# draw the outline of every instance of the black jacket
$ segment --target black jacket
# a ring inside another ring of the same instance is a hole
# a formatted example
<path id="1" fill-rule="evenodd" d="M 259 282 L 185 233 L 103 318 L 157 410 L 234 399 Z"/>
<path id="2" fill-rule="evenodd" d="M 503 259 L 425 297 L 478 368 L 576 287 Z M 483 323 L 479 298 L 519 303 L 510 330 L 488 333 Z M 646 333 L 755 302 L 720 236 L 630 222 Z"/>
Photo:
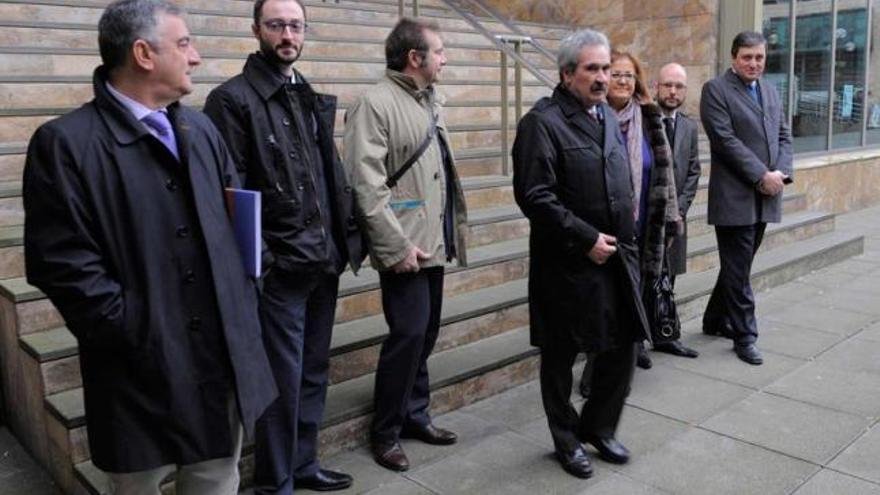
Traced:
<path id="1" fill-rule="evenodd" d="M 558 86 L 551 97 L 541 99 L 520 121 L 513 149 L 514 176 L 513 181 L 516 201 L 530 221 L 530 259 L 529 292 L 531 338 L 533 345 L 540 346 L 546 339 L 564 338 L 586 351 L 601 351 L 649 338 L 639 288 L 639 260 L 634 238 L 633 192 L 625 147 L 613 110 L 604 104 L 604 125 L 591 121 L 582 107 L 568 91 Z M 601 233 L 617 236 L 619 251 L 603 265 L 594 264 L 587 255 Z"/>
<path id="2" fill-rule="evenodd" d="M 232 443 L 228 411 L 230 396 L 235 392 L 243 423 L 249 430 L 277 393 L 263 345 L 257 311 L 257 287 L 246 276 L 225 207 L 223 186 L 239 184 L 221 135 L 204 115 L 174 103 L 167 108 L 176 133 L 180 162 L 105 89 L 106 71 L 98 67 L 94 79 L 95 99 L 77 110 L 40 127 L 30 142 L 24 174 L 25 252 L 28 281 L 46 293 L 78 340 L 90 450 L 95 466 L 111 472 L 141 471 L 167 464 L 187 464 L 230 455 Z"/>
<path id="3" fill-rule="evenodd" d="M 364 256 L 361 238 L 353 212 L 353 191 L 349 186 L 333 139 L 336 108 L 336 97 L 315 93 L 310 85 L 297 73 L 300 84 L 292 84 L 258 52 L 248 57 L 242 73 L 214 89 L 207 98 L 204 110 L 224 136 L 245 188 L 262 192 L 262 216 L 263 238 L 268 249 L 267 264 L 288 271 L 303 271 L 328 270 L 331 261 L 328 257 L 327 236 L 332 235 L 343 262 L 348 262 L 356 272 Z M 323 183 L 315 173 L 323 172 L 331 210 L 324 211 L 319 200 Z M 296 129 L 303 130 L 315 141 L 302 142 Z M 297 102 L 304 102 L 302 111 L 294 111 L 293 105 Z M 318 171 L 311 164 L 324 167 Z M 332 268 L 337 272 L 342 266 Z"/>

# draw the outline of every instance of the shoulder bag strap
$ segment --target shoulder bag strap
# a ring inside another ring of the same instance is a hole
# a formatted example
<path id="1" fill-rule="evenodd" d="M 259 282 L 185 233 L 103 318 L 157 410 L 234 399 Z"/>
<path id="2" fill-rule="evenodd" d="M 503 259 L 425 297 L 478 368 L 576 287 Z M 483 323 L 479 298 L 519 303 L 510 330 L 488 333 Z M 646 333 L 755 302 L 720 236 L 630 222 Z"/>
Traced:
<path id="1" fill-rule="evenodd" d="M 408 171 L 423 154 L 429 146 L 436 132 L 436 127 L 439 116 L 439 112 L 433 115 L 426 135 L 423 141 L 419 147 L 414 153 L 392 176 L 387 179 L 385 183 L 388 188 L 394 187 L 402 176 Z"/>

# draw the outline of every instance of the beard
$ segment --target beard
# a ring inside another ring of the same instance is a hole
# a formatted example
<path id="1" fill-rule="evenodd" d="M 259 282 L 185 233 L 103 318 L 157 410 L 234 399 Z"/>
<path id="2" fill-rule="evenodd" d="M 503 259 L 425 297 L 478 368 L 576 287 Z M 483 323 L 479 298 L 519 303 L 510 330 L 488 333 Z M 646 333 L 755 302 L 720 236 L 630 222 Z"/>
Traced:
<path id="1" fill-rule="evenodd" d="M 300 57 L 302 49 L 302 44 L 298 47 L 291 43 L 285 43 L 277 45 L 273 45 L 265 40 L 261 38 L 259 42 L 261 52 L 266 59 L 272 63 L 278 65 L 292 65 Z M 280 49 L 289 47 L 295 49 L 295 55 L 286 57 L 279 54 Z"/>
<path id="2" fill-rule="evenodd" d="M 659 97 L 657 101 L 660 106 L 666 110 L 670 111 L 675 110 L 682 106 L 684 100 L 675 100 L 670 106 L 669 99 L 659 99 Z"/>

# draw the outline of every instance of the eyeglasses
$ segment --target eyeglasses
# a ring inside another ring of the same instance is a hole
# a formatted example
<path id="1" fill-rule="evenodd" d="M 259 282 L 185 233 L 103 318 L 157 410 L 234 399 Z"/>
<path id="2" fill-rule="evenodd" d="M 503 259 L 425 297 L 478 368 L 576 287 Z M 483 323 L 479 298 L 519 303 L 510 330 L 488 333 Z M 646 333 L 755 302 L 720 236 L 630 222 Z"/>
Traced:
<path id="1" fill-rule="evenodd" d="M 283 33 L 288 27 L 293 34 L 301 34 L 305 32 L 309 24 L 299 21 L 287 22 L 280 20 L 270 20 L 262 23 L 267 30 L 273 33 Z"/>
<path id="2" fill-rule="evenodd" d="M 686 89 L 687 85 L 682 83 L 678 83 L 666 82 L 664 83 L 660 83 L 660 86 L 666 89 L 675 89 L 680 91 Z"/>
<path id="3" fill-rule="evenodd" d="M 610 75 L 611 79 L 617 81 L 632 81 L 636 79 L 635 74 L 631 73 L 612 72 Z"/>

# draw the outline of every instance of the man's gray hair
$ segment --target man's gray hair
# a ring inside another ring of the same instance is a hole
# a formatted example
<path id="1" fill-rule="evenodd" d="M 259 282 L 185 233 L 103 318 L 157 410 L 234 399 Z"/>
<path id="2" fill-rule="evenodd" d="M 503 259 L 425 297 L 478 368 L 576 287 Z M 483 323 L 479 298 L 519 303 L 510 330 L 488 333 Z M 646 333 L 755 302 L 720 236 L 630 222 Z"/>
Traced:
<path id="1" fill-rule="evenodd" d="M 180 17 L 185 12 L 178 6 L 165 0 L 118 0 L 108 5 L 101 17 L 98 24 L 98 39 L 99 49 L 103 64 L 109 71 L 124 65 L 134 42 L 139 39 L 145 40 L 153 46 L 158 45 L 156 30 L 161 12 Z"/>
<path id="2" fill-rule="evenodd" d="M 603 46 L 610 51 L 610 44 L 606 35 L 601 32 L 586 28 L 576 31 L 568 35 L 560 42 L 557 52 L 557 63 L 561 80 L 563 72 L 571 72 L 576 69 L 582 49 L 586 47 Z"/>

